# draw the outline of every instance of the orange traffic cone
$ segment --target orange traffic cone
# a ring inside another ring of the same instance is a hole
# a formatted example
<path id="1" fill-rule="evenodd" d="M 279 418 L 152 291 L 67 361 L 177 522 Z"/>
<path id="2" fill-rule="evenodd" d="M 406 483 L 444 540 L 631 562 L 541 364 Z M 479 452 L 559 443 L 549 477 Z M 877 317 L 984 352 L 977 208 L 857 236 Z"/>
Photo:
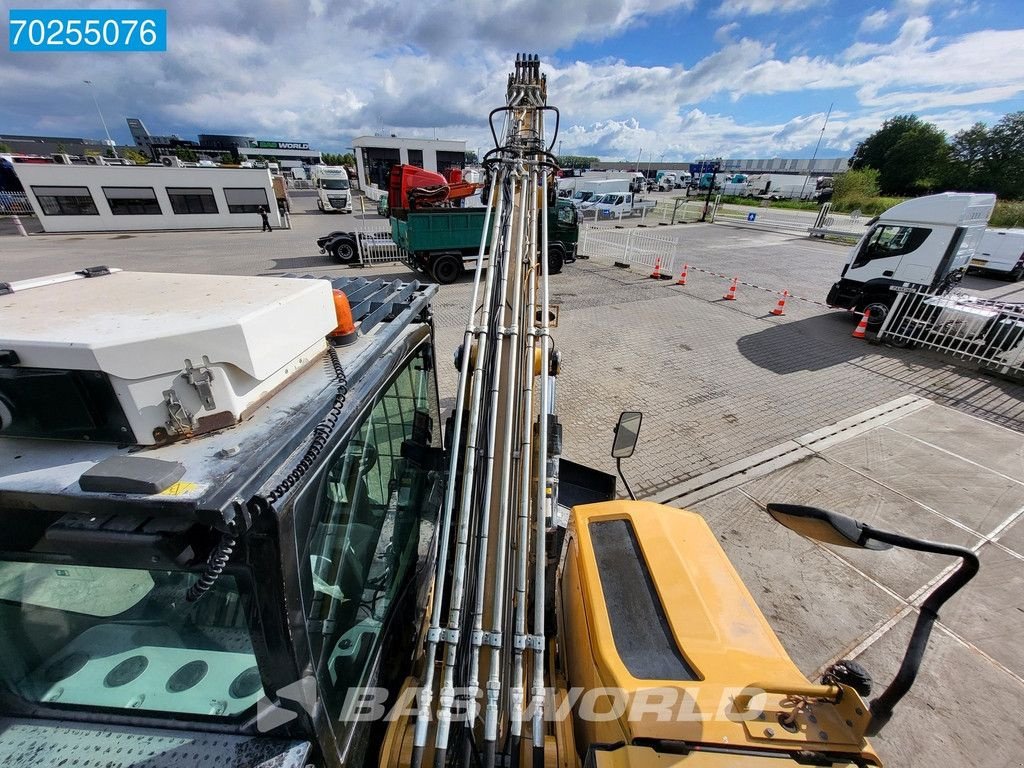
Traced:
<path id="1" fill-rule="evenodd" d="M 738 283 L 738 277 L 734 277 L 730 285 L 727 293 L 723 297 L 724 300 L 736 300 L 736 295 Z"/>
<path id="2" fill-rule="evenodd" d="M 851 335 L 855 338 L 862 339 L 866 337 L 866 332 L 868 325 L 868 320 L 870 316 L 870 310 L 866 309 L 865 310 L 860 321 Z"/>
<path id="3" fill-rule="evenodd" d="M 652 279 L 661 279 L 661 257 L 657 255 L 653 271 L 649 277 Z"/>
<path id="4" fill-rule="evenodd" d="M 788 290 L 784 290 L 775 308 L 771 310 L 769 314 L 777 316 L 781 316 L 785 314 L 784 309 L 786 300 L 789 295 Z"/>
<path id="5" fill-rule="evenodd" d="M 684 264 L 678 280 L 674 284 L 684 286 L 687 284 L 687 280 L 688 264 Z"/>

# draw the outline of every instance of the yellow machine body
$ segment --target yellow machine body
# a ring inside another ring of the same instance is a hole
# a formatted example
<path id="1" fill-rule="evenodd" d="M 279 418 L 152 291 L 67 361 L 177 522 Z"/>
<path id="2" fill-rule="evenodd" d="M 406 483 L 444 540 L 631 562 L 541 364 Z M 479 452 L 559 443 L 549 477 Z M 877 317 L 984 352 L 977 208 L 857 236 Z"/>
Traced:
<path id="1" fill-rule="evenodd" d="M 881 764 L 864 737 L 870 714 L 857 692 L 845 686 L 811 685 L 792 662 L 703 518 L 694 513 L 648 502 L 612 501 L 573 508 L 558 580 L 558 653 L 569 691 L 583 689 L 572 710 L 574 738 L 581 760 L 591 751 L 597 766 L 662 766 L 680 764 L 702 766 L 786 765 L 780 752 L 811 751 L 841 756 L 832 764 Z M 604 689 L 602 697 L 585 692 Z"/>

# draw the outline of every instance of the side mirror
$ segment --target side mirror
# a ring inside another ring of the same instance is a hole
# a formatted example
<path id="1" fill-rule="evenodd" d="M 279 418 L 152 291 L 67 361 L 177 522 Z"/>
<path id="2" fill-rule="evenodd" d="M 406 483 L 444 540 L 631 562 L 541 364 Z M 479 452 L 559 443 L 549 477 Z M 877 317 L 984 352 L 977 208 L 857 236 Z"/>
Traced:
<path id="1" fill-rule="evenodd" d="M 838 546 L 876 550 L 890 549 L 890 545 L 869 537 L 864 525 L 851 517 L 819 508 L 796 505 L 768 503 L 767 512 L 779 523 L 807 538 Z"/>
<path id="2" fill-rule="evenodd" d="M 642 412 L 622 412 L 614 432 L 614 439 L 611 454 L 612 458 L 619 459 L 631 457 L 635 449 L 643 416 Z"/>
<path id="3" fill-rule="evenodd" d="M 772 503 L 767 505 L 767 510 L 774 519 L 803 536 L 833 545 L 876 550 L 888 549 L 892 546 L 915 551 L 952 556 L 960 559 L 960 564 L 931 590 L 919 606 L 918 617 L 902 662 L 896 676 L 884 692 L 870 703 L 871 718 L 867 728 L 867 735 L 875 735 L 891 718 L 894 707 L 910 689 L 917 676 L 934 622 L 938 619 L 939 608 L 974 577 L 979 567 L 979 560 L 974 552 L 963 547 L 925 540 L 873 528 L 845 515 L 812 507 Z M 854 670 L 856 678 L 862 671 Z"/>

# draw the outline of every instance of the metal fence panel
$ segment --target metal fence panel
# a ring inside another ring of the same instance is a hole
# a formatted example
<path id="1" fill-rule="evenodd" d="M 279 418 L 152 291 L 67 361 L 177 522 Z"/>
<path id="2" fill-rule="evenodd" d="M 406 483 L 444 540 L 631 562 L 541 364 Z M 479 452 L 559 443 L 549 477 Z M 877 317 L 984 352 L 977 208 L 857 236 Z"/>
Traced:
<path id="1" fill-rule="evenodd" d="M 581 229 L 578 250 L 580 255 L 599 261 L 623 264 L 649 271 L 653 269 L 656 262 L 660 257 L 660 269 L 665 272 L 675 272 L 675 251 L 678 244 L 678 238 L 668 237 L 641 229 L 612 229 L 583 225 Z"/>
<path id="2" fill-rule="evenodd" d="M 356 233 L 357 249 L 360 263 L 363 267 L 378 264 L 387 264 L 402 261 L 402 256 L 396 243 L 393 241 L 390 228 L 376 228 L 374 229 L 364 229 Z"/>
<path id="3" fill-rule="evenodd" d="M 16 192 L 0 191 L 0 215 L 29 215 L 34 214 L 26 193 L 22 192 Z"/>
<path id="4" fill-rule="evenodd" d="M 900 347 L 921 347 L 937 351 L 955 358 L 970 361 L 1004 374 L 1024 379 L 1024 304 L 989 300 L 956 292 L 944 294 L 903 287 L 894 289 L 898 294 L 879 331 L 879 338 Z"/>
<path id="5" fill-rule="evenodd" d="M 865 231 L 864 227 L 870 219 L 864 217 L 858 209 L 847 214 L 833 211 L 831 202 L 827 202 L 822 205 L 814 222 L 809 231 L 812 236 L 833 236 L 858 241 Z"/>

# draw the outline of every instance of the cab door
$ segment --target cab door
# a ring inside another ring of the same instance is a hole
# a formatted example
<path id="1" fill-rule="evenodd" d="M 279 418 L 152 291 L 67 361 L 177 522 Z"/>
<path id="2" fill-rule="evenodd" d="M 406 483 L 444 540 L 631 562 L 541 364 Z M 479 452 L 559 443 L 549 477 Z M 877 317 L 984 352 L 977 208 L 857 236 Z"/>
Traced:
<path id="1" fill-rule="evenodd" d="M 918 252 L 933 232 L 930 228 L 896 224 L 884 224 L 878 223 L 861 242 L 845 277 L 860 282 L 909 282 L 924 285 L 931 283 L 938 262 L 930 265 L 917 263 L 918 259 L 909 256 Z"/>

